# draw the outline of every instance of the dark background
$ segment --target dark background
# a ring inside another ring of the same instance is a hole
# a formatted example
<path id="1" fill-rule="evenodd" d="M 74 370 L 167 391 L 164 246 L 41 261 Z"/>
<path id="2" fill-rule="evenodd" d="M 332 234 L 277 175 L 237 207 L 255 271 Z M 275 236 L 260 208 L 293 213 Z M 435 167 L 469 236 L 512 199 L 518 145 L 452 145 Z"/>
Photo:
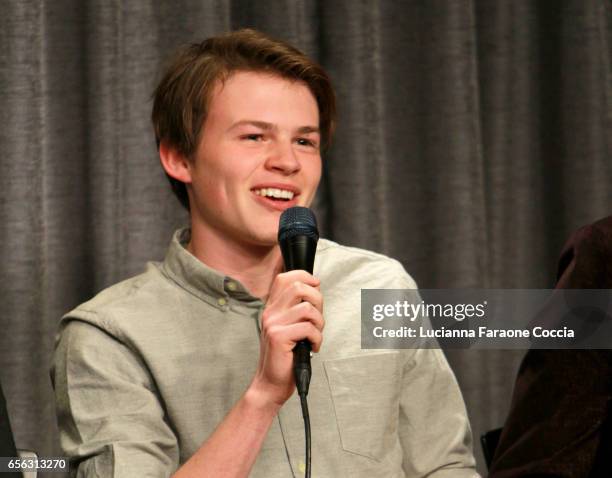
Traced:
<path id="1" fill-rule="evenodd" d="M 552 286 L 557 255 L 569 231 L 612 212 L 612 70 L 612 9 L 608 0 L 430 0 L 426 1 L 158 0 L 5 0 L 0 2 L 0 350 L 0 379 L 5 390 L 18 447 L 35 449 L 42 456 L 58 455 L 53 399 L 48 372 L 57 323 L 62 314 L 108 285 L 141 271 L 146 260 L 162 258 L 173 230 L 188 219 L 171 194 L 158 162 L 150 122 L 151 94 L 164 61 L 178 45 L 247 25 L 290 41 L 320 61 L 332 76 L 339 98 L 339 125 L 334 145 L 325 158 L 325 173 L 315 207 L 325 236 L 342 243 L 375 250 L 398 258 L 422 288 L 486 287 L 533 288 Z M 475 436 L 504 423 L 520 353 L 507 351 L 455 351 L 447 354 L 463 390 Z M 474 447 L 483 471 L 478 441 Z"/>

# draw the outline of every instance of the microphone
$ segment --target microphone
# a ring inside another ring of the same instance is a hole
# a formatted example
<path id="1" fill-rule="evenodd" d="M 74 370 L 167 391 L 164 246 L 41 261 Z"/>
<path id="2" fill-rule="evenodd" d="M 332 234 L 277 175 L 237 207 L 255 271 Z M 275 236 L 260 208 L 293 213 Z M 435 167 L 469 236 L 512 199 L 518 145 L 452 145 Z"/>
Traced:
<path id="1" fill-rule="evenodd" d="M 284 261 L 286 271 L 299 269 L 304 270 L 312 275 L 317 243 L 319 236 L 315 216 L 309 208 L 295 206 L 287 209 L 281 215 L 279 224 L 278 239 Z M 310 356 L 312 348 L 311 343 L 307 340 L 299 340 L 294 349 L 294 375 L 298 394 L 305 397 L 308 393 L 311 374 Z"/>

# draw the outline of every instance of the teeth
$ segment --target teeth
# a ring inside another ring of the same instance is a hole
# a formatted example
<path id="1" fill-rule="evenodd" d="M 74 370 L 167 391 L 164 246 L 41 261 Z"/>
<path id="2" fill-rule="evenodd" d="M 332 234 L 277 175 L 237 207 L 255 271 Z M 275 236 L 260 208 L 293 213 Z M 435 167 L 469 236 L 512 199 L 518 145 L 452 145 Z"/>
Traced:
<path id="1" fill-rule="evenodd" d="M 294 197 L 294 193 L 292 191 L 277 189 L 279 188 L 260 188 L 262 189 L 254 190 L 255 194 L 266 197 L 272 197 L 280 199 L 282 198 L 290 200 Z"/>

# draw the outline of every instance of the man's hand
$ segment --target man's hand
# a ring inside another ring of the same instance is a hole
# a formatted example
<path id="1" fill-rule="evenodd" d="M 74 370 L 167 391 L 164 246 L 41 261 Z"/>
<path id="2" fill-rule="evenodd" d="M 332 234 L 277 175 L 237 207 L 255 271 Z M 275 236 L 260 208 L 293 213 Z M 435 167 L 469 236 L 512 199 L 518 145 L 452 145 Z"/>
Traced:
<path id="1" fill-rule="evenodd" d="M 321 346 L 324 323 L 322 314 L 323 300 L 319 287 L 320 281 L 304 270 L 295 270 L 277 275 L 272 284 L 267 303 L 262 315 L 262 325 L 259 364 L 250 389 L 263 401 L 273 403 L 279 407 L 291 396 L 295 387 L 293 372 L 293 349 L 299 340 L 306 339 L 310 341 L 314 351 L 318 352 Z"/>

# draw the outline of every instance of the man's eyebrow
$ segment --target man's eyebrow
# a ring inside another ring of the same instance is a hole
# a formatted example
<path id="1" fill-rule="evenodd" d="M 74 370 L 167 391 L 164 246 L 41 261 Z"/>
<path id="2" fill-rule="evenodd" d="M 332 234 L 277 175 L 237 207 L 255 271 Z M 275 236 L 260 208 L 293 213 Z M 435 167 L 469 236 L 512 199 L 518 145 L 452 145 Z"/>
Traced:
<path id="1" fill-rule="evenodd" d="M 232 130 L 241 126 L 249 125 L 254 126 L 263 130 L 268 131 L 275 129 L 275 127 L 273 124 L 266 122 L 254 120 L 242 120 L 235 123 L 230 126 L 229 130 Z"/>
<path id="2" fill-rule="evenodd" d="M 240 120 L 230 126 L 229 131 L 239 127 L 247 125 L 254 126 L 265 131 L 271 131 L 277 129 L 277 128 L 274 124 L 266 122 L 254 120 Z M 299 134 L 320 133 L 320 128 L 316 126 L 303 126 L 297 129 L 297 133 Z"/>
<path id="3" fill-rule="evenodd" d="M 300 134 L 319 133 L 320 133 L 320 128 L 315 126 L 305 126 L 298 128 L 297 132 Z"/>

